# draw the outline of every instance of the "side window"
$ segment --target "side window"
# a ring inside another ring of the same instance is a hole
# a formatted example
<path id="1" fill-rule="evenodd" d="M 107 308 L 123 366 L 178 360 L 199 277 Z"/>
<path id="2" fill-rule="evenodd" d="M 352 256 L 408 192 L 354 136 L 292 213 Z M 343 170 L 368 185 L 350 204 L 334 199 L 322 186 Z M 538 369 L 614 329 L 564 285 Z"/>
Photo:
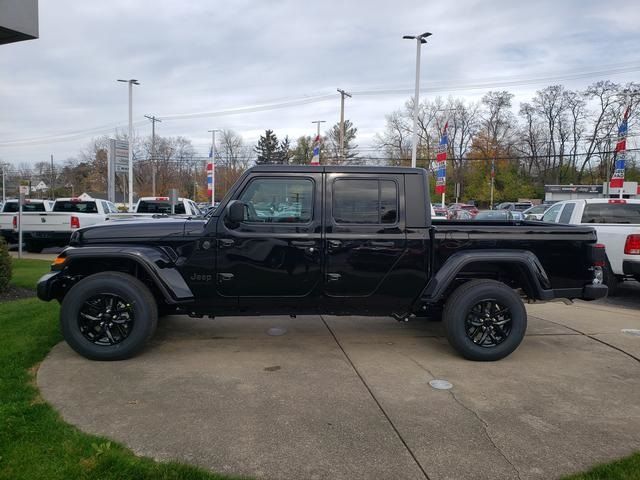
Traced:
<path id="1" fill-rule="evenodd" d="M 575 208 L 575 203 L 567 203 L 561 213 L 559 218 L 558 223 L 567 224 L 571 218 L 573 212 Z"/>
<path id="2" fill-rule="evenodd" d="M 308 223 L 312 220 L 313 190 L 313 183 L 310 179 L 296 178 L 263 178 L 254 178 L 238 199 L 246 204 L 245 221 L 255 223 Z"/>
<path id="3" fill-rule="evenodd" d="M 333 198 L 332 213 L 334 221 L 339 224 L 393 224 L 397 222 L 398 214 L 398 193 L 396 183 L 388 180 L 364 179 L 337 179 L 333 185 Z"/>
<path id="4" fill-rule="evenodd" d="M 542 221 L 555 223 L 560 212 L 563 206 L 563 204 L 557 204 L 553 206 L 544 214 Z"/>

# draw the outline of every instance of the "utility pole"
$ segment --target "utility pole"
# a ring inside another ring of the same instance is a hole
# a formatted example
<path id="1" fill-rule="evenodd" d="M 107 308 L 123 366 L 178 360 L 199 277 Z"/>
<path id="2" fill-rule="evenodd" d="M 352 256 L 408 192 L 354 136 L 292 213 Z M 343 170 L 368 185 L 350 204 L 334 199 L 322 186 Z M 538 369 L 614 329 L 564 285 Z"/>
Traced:
<path id="1" fill-rule="evenodd" d="M 211 184 L 211 192 L 212 190 L 211 199 L 211 205 L 214 206 L 215 202 L 215 164 L 217 151 L 216 149 L 215 132 L 220 132 L 223 130 L 216 129 L 208 130 L 208 132 L 212 133 L 212 138 L 211 159 L 212 157 L 211 166 L 212 166 L 211 171 L 211 177 L 212 175 Z"/>
<path id="2" fill-rule="evenodd" d="M 51 154 L 50 157 L 51 178 L 51 185 L 50 190 L 51 196 L 51 200 L 55 200 L 55 184 L 54 167 L 53 154 Z"/>
<path id="3" fill-rule="evenodd" d="M 144 115 L 147 118 L 152 122 L 152 144 L 151 148 L 152 166 L 152 196 L 156 196 L 156 161 L 155 138 L 155 122 L 161 122 L 161 120 L 154 116 Z"/>
<path id="4" fill-rule="evenodd" d="M 320 163 L 320 124 L 327 122 L 323 120 L 310 122 L 317 124 L 317 135 L 315 141 L 316 144 L 313 150 L 313 157 L 311 163 L 313 165 L 319 165 Z"/>
<path id="5" fill-rule="evenodd" d="M 411 167 L 415 169 L 417 160 L 417 154 L 418 134 L 417 130 L 419 107 L 419 91 L 420 69 L 420 59 L 421 45 L 427 43 L 426 38 L 433 34 L 426 32 L 420 35 L 411 36 L 407 35 L 403 36 L 403 39 L 415 39 L 417 43 L 416 58 L 416 73 L 415 86 L 414 103 L 413 128 L 412 151 Z"/>
<path id="6" fill-rule="evenodd" d="M 128 83 L 128 98 L 129 114 L 128 137 L 128 161 L 129 165 L 128 172 L 128 195 L 129 211 L 133 212 L 133 124 L 132 101 L 132 89 L 133 85 L 141 85 L 136 79 L 123 80 L 118 78 L 118 82 Z"/>
<path id="7" fill-rule="evenodd" d="M 2 203 L 5 204 L 6 202 L 6 195 L 5 176 L 5 169 L 7 165 L 6 163 L 2 163 L 1 165 L 2 169 Z"/>
<path id="8" fill-rule="evenodd" d="M 340 122 L 339 157 L 341 162 L 344 161 L 344 139 L 345 135 L 344 124 L 344 106 L 345 96 L 352 98 L 351 94 L 343 90 L 338 88 L 337 90 L 341 96 L 341 105 Z"/>

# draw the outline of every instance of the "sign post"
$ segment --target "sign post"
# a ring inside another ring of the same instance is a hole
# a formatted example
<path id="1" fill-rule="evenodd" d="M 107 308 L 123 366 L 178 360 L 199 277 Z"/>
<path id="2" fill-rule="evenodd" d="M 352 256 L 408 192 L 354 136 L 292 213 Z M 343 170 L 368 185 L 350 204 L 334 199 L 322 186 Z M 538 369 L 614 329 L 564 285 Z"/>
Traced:
<path id="1" fill-rule="evenodd" d="M 22 181 L 19 187 L 19 204 L 17 225 L 18 229 L 18 258 L 22 259 L 23 255 L 22 250 L 23 240 L 22 221 L 23 205 L 25 200 L 25 196 L 29 193 L 29 185 L 22 185 Z"/>
<path id="2" fill-rule="evenodd" d="M 115 203 L 115 184 L 116 174 L 127 175 L 129 170 L 128 165 L 129 145 L 128 141 L 109 139 L 108 181 L 108 200 Z"/>
<path id="3" fill-rule="evenodd" d="M 169 190 L 169 194 L 171 209 L 171 215 L 175 215 L 175 207 L 178 201 L 178 193 L 177 189 L 173 188 Z"/>

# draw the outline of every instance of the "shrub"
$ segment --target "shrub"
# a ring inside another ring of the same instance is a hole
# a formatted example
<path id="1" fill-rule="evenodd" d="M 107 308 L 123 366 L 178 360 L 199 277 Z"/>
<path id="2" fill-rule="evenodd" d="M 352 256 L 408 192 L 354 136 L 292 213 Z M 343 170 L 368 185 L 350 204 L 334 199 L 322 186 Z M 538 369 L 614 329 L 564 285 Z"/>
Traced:
<path id="1" fill-rule="evenodd" d="M 7 290 L 11 279 L 12 271 L 11 256 L 10 258 L 8 246 L 4 238 L 0 236 L 0 293 L 1 293 Z"/>

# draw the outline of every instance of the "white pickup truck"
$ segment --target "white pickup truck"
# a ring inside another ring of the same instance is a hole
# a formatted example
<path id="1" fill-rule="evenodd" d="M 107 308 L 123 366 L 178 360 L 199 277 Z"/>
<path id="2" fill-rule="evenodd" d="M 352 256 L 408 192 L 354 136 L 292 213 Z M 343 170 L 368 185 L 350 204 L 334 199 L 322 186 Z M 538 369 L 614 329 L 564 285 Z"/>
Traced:
<path id="1" fill-rule="evenodd" d="M 607 264 L 604 270 L 604 280 L 609 288 L 609 295 L 615 295 L 617 287 L 620 281 L 634 278 L 640 282 L 640 199 L 613 199 L 599 198 L 583 200 L 571 200 L 559 202 L 550 207 L 543 216 L 541 221 L 577 225 L 586 225 L 591 226 L 596 230 L 599 243 L 604 244 L 607 256 Z"/>
<path id="2" fill-rule="evenodd" d="M 169 197 L 141 197 L 138 201 L 135 207 L 135 212 L 136 216 L 141 215 L 171 215 L 171 205 Z M 178 198 L 174 210 L 174 215 L 181 215 L 198 216 L 202 214 L 195 202 L 186 198 Z"/>
<path id="3" fill-rule="evenodd" d="M 104 200 L 88 198 L 60 198 L 55 201 L 50 212 L 46 212 L 33 215 L 24 216 L 22 221 L 23 239 L 27 251 L 36 253 L 47 247 L 56 246 L 66 246 L 72 233 L 79 228 L 101 223 L 107 220 L 118 211 L 116 206 L 112 203 Z M 17 224 L 15 230 L 17 234 Z"/>
<path id="4" fill-rule="evenodd" d="M 17 219 L 19 208 L 19 204 L 17 199 L 8 199 L 0 211 L 0 233 L 8 243 L 13 243 L 17 242 Z M 23 205 L 23 215 L 28 216 L 36 215 L 43 213 L 50 212 L 54 203 L 52 200 L 33 199 L 25 199 Z"/>

